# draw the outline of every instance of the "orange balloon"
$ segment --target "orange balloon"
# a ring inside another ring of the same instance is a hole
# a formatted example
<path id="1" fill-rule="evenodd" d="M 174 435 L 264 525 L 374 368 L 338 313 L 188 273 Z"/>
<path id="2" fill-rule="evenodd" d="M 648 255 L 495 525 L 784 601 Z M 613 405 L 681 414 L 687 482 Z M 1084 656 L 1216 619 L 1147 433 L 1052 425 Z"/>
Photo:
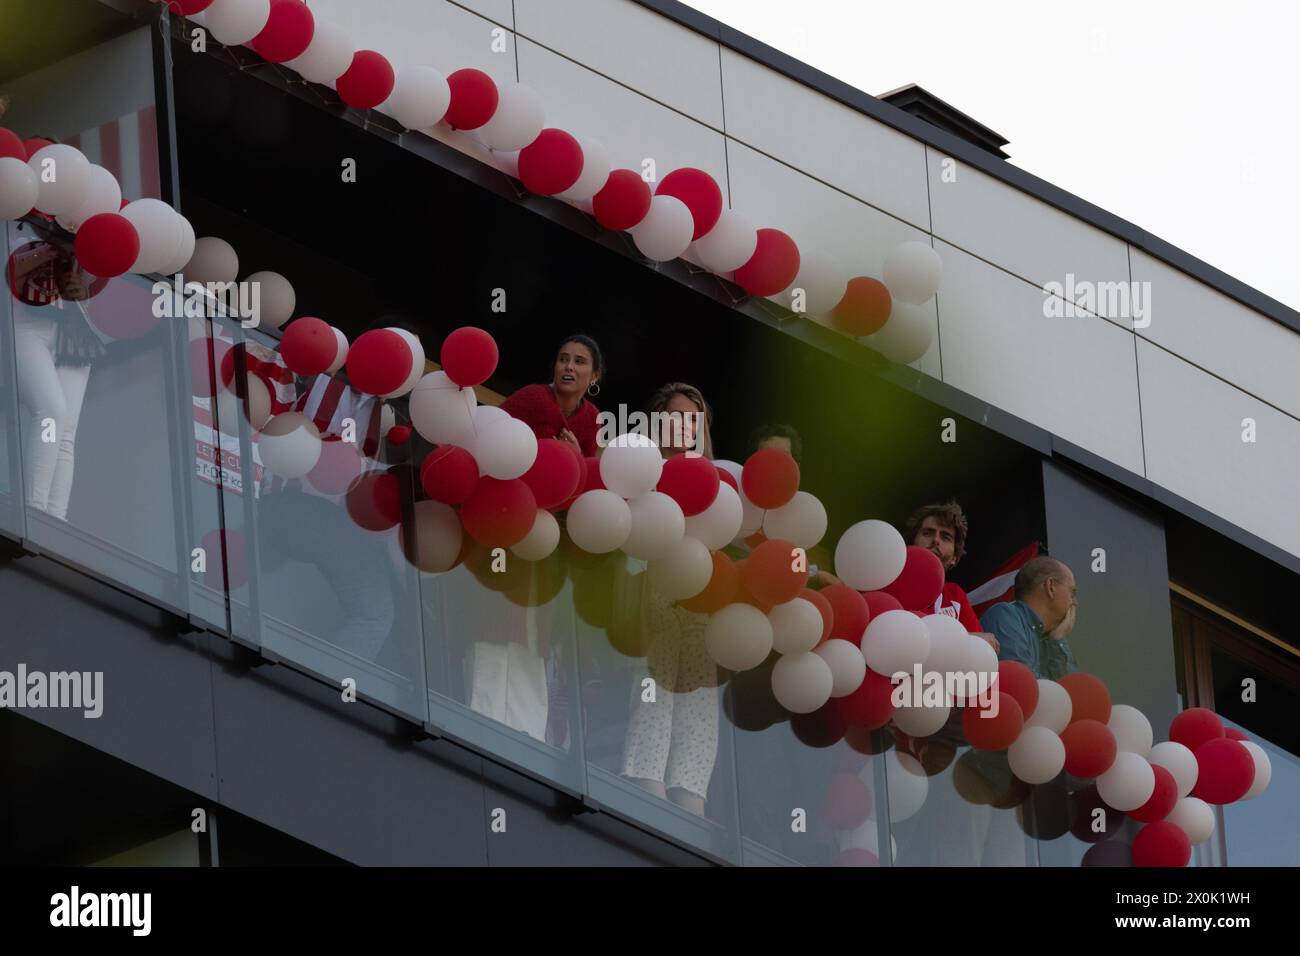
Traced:
<path id="1" fill-rule="evenodd" d="M 716 551 L 712 553 L 713 565 L 713 572 L 709 582 L 703 591 L 691 598 L 678 602 L 679 606 L 689 611 L 711 614 L 733 602 L 740 587 L 740 574 L 731 558 L 721 551 Z"/>
<path id="2" fill-rule="evenodd" d="M 796 546 L 788 540 L 771 539 L 765 541 L 753 550 L 741 570 L 742 581 L 747 592 L 761 604 L 772 606 L 790 601 L 797 597 L 807 584 L 807 571 L 794 569 Z"/>
<path id="3" fill-rule="evenodd" d="M 877 279 L 863 276 L 850 278 L 842 298 L 832 311 L 831 316 L 835 327 L 854 336 L 870 335 L 880 330 L 890 317 L 892 306 L 891 296 L 886 286 Z"/>
<path id="4" fill-rule="evenodd" d="M 1102 681 L 1091 674 L 1077 672 L 1062 677 L 1058 682 L 1069 694 L 1072 704 L 1071 723 L 1086 719 L 1095 720 L 1103 724 L 1108 723 L 1111 711 L 1111 698 L 1108 690 Z"/>

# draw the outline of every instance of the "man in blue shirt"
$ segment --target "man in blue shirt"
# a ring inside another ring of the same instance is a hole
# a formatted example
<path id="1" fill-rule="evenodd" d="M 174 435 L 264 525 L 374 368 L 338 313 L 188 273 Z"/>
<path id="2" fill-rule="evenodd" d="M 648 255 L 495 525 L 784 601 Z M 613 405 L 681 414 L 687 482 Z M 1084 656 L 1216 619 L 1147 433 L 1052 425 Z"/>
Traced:
<path id="1" fill-rule="evenodd" d="M 981 620 L 982 629 L 995 634 L 1000 644 L 999 659 L 1019 661 L 1029 667 L 1036 677 L 1055 680 L 1079 668 L 1065 638 L 1073 628 L 1077 605 L 1077 590 L 1072 572 L 1063 562 L 1048 556 L 1038 556 L 1022 566 L 1015 580 L 1015 601 L 995 605 L 987 610 Z"/>

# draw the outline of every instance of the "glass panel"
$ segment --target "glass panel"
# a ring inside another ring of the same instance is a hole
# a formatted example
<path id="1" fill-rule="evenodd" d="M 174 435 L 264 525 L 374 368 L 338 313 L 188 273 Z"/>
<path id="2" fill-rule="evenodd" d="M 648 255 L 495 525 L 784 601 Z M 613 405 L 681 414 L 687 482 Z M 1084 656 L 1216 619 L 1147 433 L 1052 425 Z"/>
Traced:
<path id="1" fill-rule="evenodd" d="M 18 398 L 16 370 L 14 355 L 12 271 L 7 259 L 5 274 L 5 286 L 0 300 L 0 531 L 18 539 L 25 536 L 21 450 L 20 408 Z M 6 250 L 11 248 L 10 234 L 19 227 L 14 223 L 2 223 L 0 227 Z"/>
<path id="2" fill-rule="evenodd" d="M 616 553 L 601 559 L 587 557 L 573 563 L 573 590 L 577 613 L 585 722 L 589 792 L 598 803 L 644 822 L 662 832 L 722 859 L 739 862 L 735 762 L 730 724 L 723 714 L 725 682 L 703 645 L 703 630 L 708 617 L 673 607 L 650 589 L 644 563 Z"/>
<path id="3" fill-rule="evenodd" d="M 183 324 L 155 315 L 152 281 L 135 275 L 94 281 L 78 268 L 61 231 L 29 224 L 9 229 L 9 256 L 26 260 L 12 307 L 28 538 L 39 546 L 184 613 L 187 607 L 189 473 L 179 467 L 187 448 L 180 425 L 181 395 L 188 387 L 188 363 L 180 364 L 185 332 Z"/>
<path id="4" fill-rule="evenodd" d="M 392 414 L 377 398 L 357 392 L 340 377 L 296 378 L 282 363 L 271 337 L 224 320 L 215 327 L 223 368 L 216 412 L 223 465 L 222 496 L 230 560 L 248 568 L 248 577 L 231 590 L 232 634 L 248 643 L 257 644 L 332 682 L 354 681 L 357 695 L 424 722 L 427 718 L 418 577 L 400 549 L 400 517 L 408 516 L 414 487 L 410 474 L 384 439 Z M 277 438 L 275 420 L 291 412 L 310 418 L 322 440 L 316 443 L 301 426 Z M 264 430 L 252 430 L 249 414 Z"/>
<path id="5" fill-rule="evenodd" d="M 1278 745 L 1238 726 L 1249 739 L 1264 750 L 1271 764 L 1271 779 L 1265 791 L 1257 797 L 1224 806 L 1219 813 L 1219 822 L 1226 840 L 1228 864 L 1232 866 L 1293 866 L 1300 857 L 1300 834 L 1295 827 L 1296 809 L 1300 804 L 1300 759 Z M 1237 726 L 1225 720 L 1225 726 Z"/>

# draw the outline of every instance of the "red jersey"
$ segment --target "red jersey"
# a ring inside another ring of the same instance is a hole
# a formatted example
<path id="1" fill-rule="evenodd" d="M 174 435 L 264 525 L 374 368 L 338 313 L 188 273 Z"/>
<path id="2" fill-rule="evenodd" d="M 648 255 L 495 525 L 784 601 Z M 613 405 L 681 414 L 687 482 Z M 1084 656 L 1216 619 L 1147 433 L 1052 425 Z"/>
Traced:
<path id="1" fill-rule="evenodd" d="M 574 413 L 566 418 L 561 411 L 551 386 L 544 384 L 535 384 L 524 387 L 508 397 L 499 407 L 513 417 L 525 422 L 533 431 L 537 438 L 558 438 L 561 430 L 566 428 L 574 434 L 580 445 L 584 456 L 593 458 L 597 453 L 598 412 L 595 406 L 584 398 Z"/>
<path id="2" fill-rule="evenodd" d="M 953 582 L 945 582 L 942 592 L 936 600 L 932 613 L 941 614 L 956 618 L 961 622 L 968 632 L 981 632 L 982 628 L 972 608 L 969 598 L 961 587 Z"/>

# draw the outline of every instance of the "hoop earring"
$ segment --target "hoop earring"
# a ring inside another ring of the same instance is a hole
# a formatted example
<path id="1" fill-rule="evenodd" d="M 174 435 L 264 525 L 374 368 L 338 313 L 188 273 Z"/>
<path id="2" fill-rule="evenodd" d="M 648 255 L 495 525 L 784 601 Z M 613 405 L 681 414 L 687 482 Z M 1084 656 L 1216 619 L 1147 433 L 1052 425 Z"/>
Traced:
<path id="1" fill-rule="evenodd" d="M 598 383 L 593 383 L 589 387 L 587 391 L 588 395 L 592 397 L 598 396 L 600 393 L 600 388 Z"/>

